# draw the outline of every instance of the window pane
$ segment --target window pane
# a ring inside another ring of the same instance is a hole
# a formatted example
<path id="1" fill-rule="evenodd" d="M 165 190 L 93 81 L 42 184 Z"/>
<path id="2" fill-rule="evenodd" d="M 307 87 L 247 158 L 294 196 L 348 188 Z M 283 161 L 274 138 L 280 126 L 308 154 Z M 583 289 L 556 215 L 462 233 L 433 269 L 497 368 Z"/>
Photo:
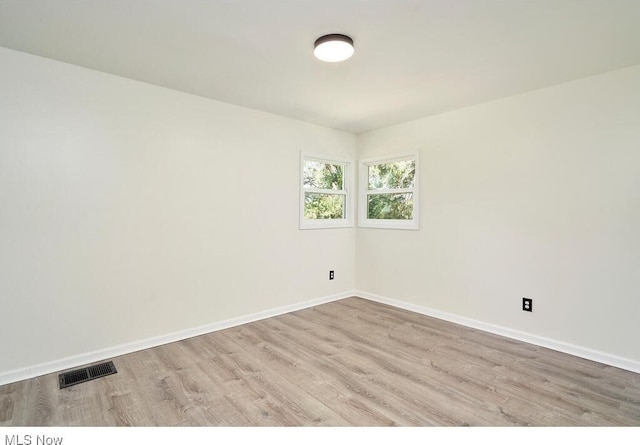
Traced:
<path id="1" fill-rule="evenodd" d="M 409 220 L 413 219 L 413 193 L 401 193 L 399 194 L 377 194 L 368 196 L 367 213 L 369 219 L 382 219 L 405 220 Z"/>
<path id="2" fill-rule="evenodd" d="M 343 165 L 333 164 L 309 160 L 305 160 L 303 175 L 303 188 L 310 188 L 334 190 L 343 190 L 344 170 Z"/>
<path id="3" fill-rule="evenodd" d="M 312 193 L 305 193 L 304 212 L 305 219 L 345 219 L 345 196 L 343 195 Z"/>
<path id="4" fill-rule="evenodd" d="M 368 190 L 396 189 L 401 188 L 410 188 L 414 187 L 415 173 L 415 160 L 407 160 L 388 163 L 377 164 L 368 166 Z"/>

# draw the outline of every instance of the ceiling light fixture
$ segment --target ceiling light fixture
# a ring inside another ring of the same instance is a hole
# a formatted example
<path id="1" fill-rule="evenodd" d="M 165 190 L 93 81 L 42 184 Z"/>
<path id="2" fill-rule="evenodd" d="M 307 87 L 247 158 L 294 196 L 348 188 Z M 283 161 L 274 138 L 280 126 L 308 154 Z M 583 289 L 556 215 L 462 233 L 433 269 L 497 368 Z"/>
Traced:
<path id="1" fill-rule="evenodd" d="M 343 61 L 351 57 L 354 52 L 353 40 L 348 36 L 340 34 L 330 34 L 321 37 L 316 40 L 314 46 L 314 56 L 320 60 L 328 62 L 338 62 Z"/>

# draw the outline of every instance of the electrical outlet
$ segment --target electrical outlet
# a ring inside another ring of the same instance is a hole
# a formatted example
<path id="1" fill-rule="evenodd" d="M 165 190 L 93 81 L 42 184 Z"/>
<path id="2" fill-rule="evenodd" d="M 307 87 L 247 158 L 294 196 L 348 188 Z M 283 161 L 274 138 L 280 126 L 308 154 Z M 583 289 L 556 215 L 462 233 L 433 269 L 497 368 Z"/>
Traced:
<path id="1" fill-rule="evenodd" d="M 329 272 L 329 280 L 333 280 L 334 278 L 334 271 L 332 270 L 330 271 Z"/>
<path id="2" fill-rule="evenodd" d="M 526 297 L 522 299 L 522 309 L 523 311 L 532 312 L 532 299 L 530 298 L 526 298 Z"/>

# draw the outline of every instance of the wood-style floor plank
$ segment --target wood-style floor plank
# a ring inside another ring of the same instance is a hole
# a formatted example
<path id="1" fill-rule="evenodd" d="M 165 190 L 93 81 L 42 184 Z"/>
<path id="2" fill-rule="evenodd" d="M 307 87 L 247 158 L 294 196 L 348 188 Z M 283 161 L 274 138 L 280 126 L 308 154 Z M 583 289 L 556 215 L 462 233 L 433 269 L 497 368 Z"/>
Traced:
<path id="1" fill-rule="evenodd" d="M 638 374 L 396 308 L 354 297 L 114 358 L 119 373 L 60 390 L 56 373 L 0 387 L 0 426 L 462 426 L 640 426 L 640 378 Z"/>

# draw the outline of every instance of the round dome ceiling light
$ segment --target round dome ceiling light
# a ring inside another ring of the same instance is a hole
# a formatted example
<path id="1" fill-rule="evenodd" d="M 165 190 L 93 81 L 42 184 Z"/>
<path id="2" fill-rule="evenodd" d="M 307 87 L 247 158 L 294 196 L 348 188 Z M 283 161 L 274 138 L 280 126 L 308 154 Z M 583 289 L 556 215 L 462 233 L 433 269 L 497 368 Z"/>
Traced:
<path id="1" fill-rule="evenodd" d="M 320 60 L 328 62 L 338 62 L 343 61 L 351 57 L 354 52 L 353 40 L 348 36 L 340 34 L 330 34 L 321 37 L 316 40 L 314 46 L 314 56 Z"/>

